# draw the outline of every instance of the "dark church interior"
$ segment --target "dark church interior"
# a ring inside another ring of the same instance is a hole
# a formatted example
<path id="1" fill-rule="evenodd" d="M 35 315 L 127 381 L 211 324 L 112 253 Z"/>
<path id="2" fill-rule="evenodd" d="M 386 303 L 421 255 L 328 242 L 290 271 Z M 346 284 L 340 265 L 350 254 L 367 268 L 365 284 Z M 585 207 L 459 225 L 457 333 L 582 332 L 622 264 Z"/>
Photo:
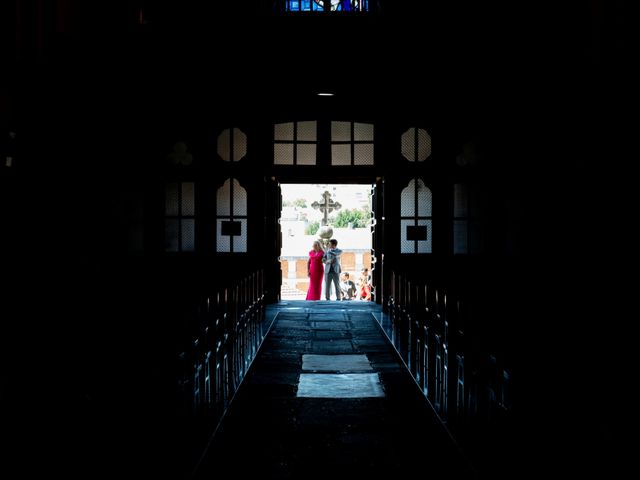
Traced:
<path id="1" fill-rule="evenodd" d="M 623 0 L 531 3 L 385 0 L 261 0 L 201 2 L 190 0 L 5 0 L 0 7 L 0 246 L 1 256 L 0 335 L 1 477 L 16 478 L 61 474 L 68 478 L 216 478 L 229 474 L 281 479 L 419 477 L 498 479 L 551 476 L 621 478 L 631 430 L 632 346 L 628 346 L 633 292 L 617 269 L 631 264 L 628 234 L 633 213 L 625 139 L 633 138 L 630 123 L 629 3 Z M 281 299 L 281 184 L 372 184 L 372 279 L 376 292 L 371 302 L 289 301 Z M 321 374 L 349 382 L 350 393 L 361 379 L 373 393 L 342 397 L 313 389 Z"/>

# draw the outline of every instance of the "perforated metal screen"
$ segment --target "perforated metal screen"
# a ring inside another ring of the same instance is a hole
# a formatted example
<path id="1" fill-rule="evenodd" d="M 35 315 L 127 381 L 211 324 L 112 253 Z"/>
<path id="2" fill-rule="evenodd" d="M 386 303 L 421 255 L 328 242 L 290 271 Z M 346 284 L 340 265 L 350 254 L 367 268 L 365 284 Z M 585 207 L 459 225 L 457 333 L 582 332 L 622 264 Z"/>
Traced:
<path id="1" fill-rule="evenodd" d="M 165 219 L 165 250 L 169 252 L 179 252 L 179 220 L 175 219 Z"/>
<path id="2" fill-rule="evenodd" d="M 240 219 L 238 220 L 241 225 L 241 232 L 239 236 L 233 236 L 233 251 L 241 253 L 247 252 L 247 219 Z"/>
<path id="3" fill-rule="evenodd" d="M 216 248 L 217 252 L 231 252 L 231 238 L 233 237 L 227 235 L 223 235 L 223 222 L 228 220 L 224 219 L 218 218 L 216 224 Z"/>
<path id="4" fill-rule="evenodd" d="M 472 254 L 480 252 L 483 247 L 483 240 L 481 218 L 481 200 L 478 189 L 472 184 L 465 184 L 459 183 L 454 185 L 453 220 L 453 254 Z"/>
<path id="5" fill-rule="evenodd" d="M 217 251 L 222 253 L 227 252 L 242 253 L 247 252 L 248 237 L 247 234 L 247 224 L 248 222 L 246 218 L 237 218 L 233 220 L 240 225 L 240 230 L 238 235 L 235 235 L 236 232 L 232 235 L 225 231 L 224 223 L 229 221 L 226 219 L 218 218 L 216 224 L 216 247 Z"/>
<path id="6" fill-rule="evenodd" d="M 289 144 L 275 143 L 274 146 L 274 163 L 277 165 L 294 165 L 294 143 Z"/>
<path id="7" fill-rule="evenodd" d="M 422 219 L 418 219 L 417 224 L 419 230 L 425 230 L 426 234 L 426 238 L 418 240 L 416 240 L 417 246 L 417 253 L 432 253 L 432 220 Z"/>
<path id="8" fill-rule="evenodd" d="M 235 128 L 233 130 L 233 160 L 238 161 L 245 157 L 247 153 L 247 138 L 246 134 L 239 129 Z"/>
<path id="9" fill-rule="evenodd" d="M 247 216 L 247 192 L 240 184 L 237 179 L 233 179 L 233 212 L 234 216 Z"/>
<path id="10" fill-rule="evenodd" d="M 216 210 L 218 216 L 231 216 L 231 180 L 227 180 L 217 191 L 216 198 Z"/>
<path id="11" fill-rule="evenodd" d="M 354 149 L 354 165 L 374 165 L 374 147 L 372 143 L 370 144 L 355 144 Z"/>
<path id="12" fill-rule="evenodd" d="M 465 218 L 465 220 L 453 220 L 453 254 L 464 254 L 468 253 L 468 222 Z"/>
<path id="13" fill-rule="evenodd" d="M 179 183 L 171 183 L 166 185 L 165 192 L 165 215 L 170 216 L 179 216 L 180 210 Z"/>
<path id="14" fill-rule="evenodd" d="M 428 217 L 432 216 L 432 193 L 430 189 L 426 187 L 422 181 L 418 180 L 417 188 L 418 202 L 417 201 L 418 209 L 418 216 L 423 217 Z"/>
<path id="15" fill-rule="evenodd" d="M 408 184 L 401 192 L 400 201 L 400 249 L 401 253 L 432 253 L 432 192 L 424 183 L 421 179 L 413 179 Z"/>
<path id="16" fill-rule="evenodd" d="M 351 144 L 333 144 L 332 147 L 332 164 L 338 166 L 345 166 L 351 164 Z"/>
<path id="17" fill-rule="evenodd" d="M 231 138 L 229 129 L 225 129 L 219 134 L 217 141 L 217 152 L 220 157 L 225 161 L 230 161 L 231 157 Z"/>
<path id="18" fill-rule="evenodd" d="M 247 137 L 244 132 L 237 128 L 223 130 L 218 137 L 217 142 L 217 153 L 223 160 L 229 162 L 233 157 L 233 161 L 238 161 L 245 157 L 247 153 Z"/>
<path id="19" fill-rule="evenodd" d="M 465 184 L 454 184 L 454 217 L 466 217 L 468 214 L 468 190 Z"/>
<path id="20" fill-rule="evenodd" d="M 297 144 L 297 165 L 316 165 L 316 144 Z"/>
<path id="21" fill-rule="evenodd" d="M 193 251 L 195 248 L 195 219 L 183 219 L 181 227 L 182 233 L 182 251 Z"/>
<path id="22" fill-rule="evenodd" d="M 195 186 L 193 182 L 186 182 L 182 184 L 182 193 L 181 204 L 182 208 L 181 213 L 182 216 L 193 216 L 195 213 Z"/>
<path id="23" fill-rule="evenodd" d="M 274 124 L 274 165 L 315 165 L 317 156 L 317 121 L 303 121 Z"/>
<path id="24" fill-rule="evenodd" d="M 193 251 L 195 247 L 195 184 L 192 182 L 185 182 L 181 183 L 170 183 L 165 186 L 165 250 L 169 252 L 189 251 Z"/>
<path id="25" fill-rule="evenodd" d="M 315 142 L 317 139 L 317 121 L 304 121 L 302 122 L 297 122 L 297 141 L 306 141 Z"/>
<path id="26" fill-rule="evenodd" d="M 332 142 L 349 142 L 352 140 L 351 135 L 351 122 L 331 121 Z"/>
<path id="27" fill-rule="evenodd" d="M 374 138 L 374 133 L 373 124 L 355 123 L 354 126 L 354 141 L 358 142 L 359 141 L 373 142 Z"/>
<path id="28" fill-rule="evenodd" d="M 342 121 L 331 121 L 331 128 L 332 153 L 331 164 L 335 166 L 357 165 L 362 166 L 374 165 L 374 124 L 348 122 Z"/>
<path id="29" fill-rule="evenodd" d="M 216 194 L 216 210 L 217 214 L 216 225 L 216 252 L 246 252 L 248 243 L 247 234 L 247 221 L 248 204 L 247 191 L 242 187 L 237 179 L 228 179 L 218 190 Z"/>
<path id="30" fill-rule="evenodd" d="M 422 129 L 418 129 L 418 153 L 417 160 L 422 161 L 426 160 L 431 154 L 431 137 L 426 131 Z"/>
<path id="31" fill-rule="evenodd" d="M 411 128 L 402 134 L 401 139 L 401 153 L 406 159 L 412 162 L 418 161 L 421 162 L 426 160 L 431 154 L 431 137 L 426 130 L 417 128 Z"/>
<path id="32" fill-rule="evenodd" d="M 400 211 L 401 217 L 414 217 L 416 212 L 415 199 L 415 180 L 410 181 L 408 186 L 403 189 L 401 193 L 401 209 Z"/>
<path id="33" fill-rule="evenodd" d="M 274 124 L 274 141 L 287 141 L 294 142 L 294 126 L 292 121 L 287 123 Z"/>

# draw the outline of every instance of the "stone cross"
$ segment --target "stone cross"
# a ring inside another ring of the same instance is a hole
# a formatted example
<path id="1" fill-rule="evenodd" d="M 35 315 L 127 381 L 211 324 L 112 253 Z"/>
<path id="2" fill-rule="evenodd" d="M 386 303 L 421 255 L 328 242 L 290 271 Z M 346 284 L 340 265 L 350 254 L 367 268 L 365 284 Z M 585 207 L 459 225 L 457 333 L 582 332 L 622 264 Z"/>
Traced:
<path id="1" fill-rule="evenodd" d="M 341 204 L 332 200 L 331 195 L 327 190 L 322 194 L 323 200 L 321 203 L 317 202 L 313 202 L 311 206 L 315 209 L 319 209 L 323 214 L 323 218 L 321 224 L 325 227 L 328 223 L 328 213 L 341 208 Z"/>

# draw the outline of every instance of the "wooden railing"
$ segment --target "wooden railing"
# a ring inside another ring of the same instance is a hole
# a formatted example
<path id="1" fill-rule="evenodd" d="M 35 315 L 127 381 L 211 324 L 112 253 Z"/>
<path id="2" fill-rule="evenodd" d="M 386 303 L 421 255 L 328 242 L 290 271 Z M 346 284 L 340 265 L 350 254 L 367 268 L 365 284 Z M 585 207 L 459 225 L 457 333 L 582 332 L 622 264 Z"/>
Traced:
<path id="1" fill-rule="evenodd" d="M 391 273 L 387 292 L 383 301 L 384 312 L 382 326 L 422 391 L 440 418 L 460 445 L 467 451 L 481 456 L 482 442 L 504 441 L 506 437 L 504 429 L 509 425 L 511 410 L 510 384 L 512 375 L 509 360 L 498 342 L 482 331 L 486 321 L 471 300 L 464 293 L 429 285 L 419 279 L 413 279 L 408 275 Z"/>
<path id="2" fill-rule="evenodd" d="M 184 328 L 177 353 L 176 389 L 178 408 L 185 424 L 185 434 L 190 436 L 185 452 L 189 457 L 184 468 L 193 468 L 228 407 L 256 355 L 268 329 L 265 323 L 265 305 L 264 272 L 260 270 L 252 273 L 235 284 L 199 298 L 196 305 L 187 306 L 184 313 L 188 316 L 183 323 Z"/>

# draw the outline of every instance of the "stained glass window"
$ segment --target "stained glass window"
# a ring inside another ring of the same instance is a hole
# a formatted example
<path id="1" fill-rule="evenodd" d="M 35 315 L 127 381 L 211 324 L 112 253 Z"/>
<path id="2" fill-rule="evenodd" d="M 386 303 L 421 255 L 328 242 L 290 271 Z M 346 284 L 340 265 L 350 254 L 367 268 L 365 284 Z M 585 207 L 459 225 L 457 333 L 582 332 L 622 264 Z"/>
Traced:
<path id="1" fill-rule="evenodd" d="M 185 182 L 181 183 L 170 183 L 166 185 L 165 192 L 165 251 L 176 252 L 193 251 L 195 247 L 195 187 L 193 182 Z"/>
<path id="2" fill-rule="evenodd" d="M 369 0 L 285 0 L 285 7 L 286 11 L 297 12 L 324 11 L 326 6 L 329 6 L 331 11 L 368 11 L 369 7 Z M 282 2 L 276 1 L 276 7 L 281 9 Z"/>
<path id="3" fill-rule="evenodd" d="M 407 187 L 402 190 L 401 195 L 400 223 L 401 231 L 400 245 L 401 247 L 401 253 L 432 253 L 432 192 L 424 183 L 421 179 L 417 178 L 410 181 Z"/>
<path id="4" fill-rule="evenodd" d="M 240 252 L 247 252 L 247 227 L 248 223 L 247 204 L 247 192 L 236 179 L 229 179 L 217 190 L 216 201 L 216 246 L 217 252 L 227 252 L 231 253 Z"/>

